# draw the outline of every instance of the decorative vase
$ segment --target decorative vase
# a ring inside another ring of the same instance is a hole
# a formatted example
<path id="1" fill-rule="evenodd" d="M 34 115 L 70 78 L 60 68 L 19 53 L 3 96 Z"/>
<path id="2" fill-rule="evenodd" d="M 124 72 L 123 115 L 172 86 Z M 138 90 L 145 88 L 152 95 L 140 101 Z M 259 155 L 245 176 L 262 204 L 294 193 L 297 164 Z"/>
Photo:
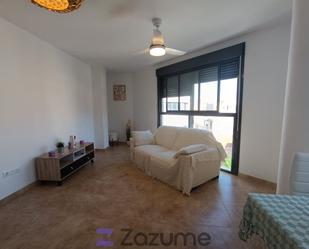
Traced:
<path id="1" fill-rule="evenodd" d="M 76 146 L 76 136 L 75 135 L 71 135 L 69 139 L 69 141 L 74 149 Z"/>

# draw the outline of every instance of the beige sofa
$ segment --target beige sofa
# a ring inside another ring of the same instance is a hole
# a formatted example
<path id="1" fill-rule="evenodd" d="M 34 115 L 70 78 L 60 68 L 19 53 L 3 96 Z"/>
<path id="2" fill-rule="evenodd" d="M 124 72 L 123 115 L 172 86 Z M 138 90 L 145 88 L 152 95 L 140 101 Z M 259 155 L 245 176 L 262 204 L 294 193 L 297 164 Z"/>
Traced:
<path id="1" fill-rule="evenodd" d="M 226 155 L 222 145 L 216 140 L 211 132 L 203 130 L 195 129 L 172 127 L 163 126 L 158 128 L 154 135 L 149 131 L 137 132 L 133 132 L 133 136 L 130 144 L 131 154 L 131 158 L 138 168 L 145 172 L 146 174 L 156 178 L 172 186 L 181 191 L 188 196 L 193 188 L 210 180 L 219 176 L 220 166 L 220 162 L 225 159 Z"/>

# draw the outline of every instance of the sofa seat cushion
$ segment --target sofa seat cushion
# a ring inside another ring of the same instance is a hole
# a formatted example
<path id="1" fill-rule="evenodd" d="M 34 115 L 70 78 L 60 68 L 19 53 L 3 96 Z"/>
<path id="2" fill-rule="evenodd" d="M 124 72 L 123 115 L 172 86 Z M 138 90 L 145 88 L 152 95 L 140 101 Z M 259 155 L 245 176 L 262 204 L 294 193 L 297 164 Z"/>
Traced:
<path id="1" fill-rule="evenodd" d="M 177 160 L 173 158 L 176 153 L 176 151 L 172 151 L 158 145 L 142 145 L 144 146 L 139 146 L 135 147 L 134 155 L 135 161 L 140 169 L 141 169 L 149 175 L 152 175 L 153 165 L 164 165 L 164 167 L 169 167 L 175 165 L 175 164 Z"/>
<path id="2" fill-rule="evenodd" d="M 150 167 L 150 163 L 151 155 L 159 154 L 163 152 L 167 151 L 167 149 L 161 146 L 155 145 L 142 145 L 134 148 L 134 160 L 138 167 L 139 168 L 145 172 L 146 174 L 151 175 Z"/>
<path id="3" fill-rule="evenodd" d="M 157 153 L 155 153 L 151 155 L 151 159 L 150 159 L 152 163 L 154 163 L 158 165 L 166 165 L 168 167 L 175 165 L 177 161 L 177 159 L 175 159 L 175 154 L 177 153 L 176 151 L 168 150 L 163 152 Z"/>
<path id="4" fill-rule="evenodd" d="M 171 149 L 174 143 L 179 131 L 182 128 L 174 127 L 162 126 L 158 128 L 155 134 L 155 143 L 168 149 Z"/>
<path id="5" fill-rule="evenodd" d="M 159 145 L 141 145 L 143 146 L 139 146 L 135 147 L 135 152 L 138 152 L 146 154 L 151 155 L 159 154 L 163 152 L 168 151 L 168 149 L 163 147 Z"/>
<path id="6" fill-rule="evenodd" d="M 155 161 L 161 164 L 173 165 L 177 161 L 174 157 L 177 152 L 175 151 L 169 150 L 161 146 L 155 145 L 142 145 L 144 146 L 140 146 L 136 147 L 136 152 L 138 153 L 142 153 L 148 156 L 149 156 L 151 161 Z"/>

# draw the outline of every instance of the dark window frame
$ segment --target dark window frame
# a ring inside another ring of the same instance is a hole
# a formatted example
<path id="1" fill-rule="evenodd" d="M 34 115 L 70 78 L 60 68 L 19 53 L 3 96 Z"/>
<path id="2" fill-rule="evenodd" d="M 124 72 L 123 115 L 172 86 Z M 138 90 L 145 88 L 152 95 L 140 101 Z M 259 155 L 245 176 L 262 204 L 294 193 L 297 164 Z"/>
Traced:
<path id="1" fill-rule="evenodd" d="M 188 115 L 189 123 L 189 128 L 194 116 L 217 116 L 234 117 L 233 143 L 232 168 L 231 173 L 237 175 L 238 173 L 241 130 L 242 103 L 244 76 L 245 45 L 244 42 L 236 45 L 229 47 L 203 55 L 161 68 L 156 70 L 157 79 L 158 101 L 157 105 L 158 109 L 157 126 L 160 126 L 161 122 L 161 115 L 167 114 L 176 115 Z M 180 109 L 180 101 L 178 101 L 178 111 L 168 111 L 167 90 L 167 77 L 178 76 L 178 100 L 180 100 L 180 75 L 186 73 L 203 69 L 212 66 L 218 66 L 217 106 L 217 109 L 208 111 L 200 111 L 200 75 L 198 75 L 198 110 L 185 111 Z M 236 59 L 239 61 L 239 68 L 237 89 L 236 112 L 234 113 L 224 113 L 220 112 L 220 107 L 221 69 L 221 65 L 229 61 L 232 61 Z M 166 84 L 165 88 L 166 92 L 165 94 L 166 98 L 166 112 L 162 112 L 162 84 Z"/>

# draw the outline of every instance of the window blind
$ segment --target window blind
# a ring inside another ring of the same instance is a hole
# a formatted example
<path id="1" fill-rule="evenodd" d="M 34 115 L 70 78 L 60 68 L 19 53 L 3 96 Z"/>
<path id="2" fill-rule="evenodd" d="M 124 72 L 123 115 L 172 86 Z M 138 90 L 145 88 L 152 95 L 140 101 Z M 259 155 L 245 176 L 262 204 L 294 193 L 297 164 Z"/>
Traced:
<path id="1" fill-rule="evenodd" d="M 194 72 L 191 72 L 183 74 L 180 75 L 180 96 L 192 96 L 193 98 L 194 92 L 194 84 L 197 84 L 198 82 L 198 72 L 196 71 L 192 71 Z"/>
<path id="2" fill-rule="evenodd" d="M 167 79 L 163 80 L 161 85 L 159 89 L 160 94 L 161 98 L 166 98 L 167 96 L 167 80 L 165 80 Z"/>
<path id="3" fill-rule="evenodd" d="M 206 82 L 210 82 L 219 80 L 218 79 L 218 66 L 211 66 L 213 67 L 208 67 L 203 69 L 199 71 L 199 79 L 201 83 Z"/>
<path id="4" fill-rule="evenodd" d="M 220 79 L 223 80 L 229 79 L 236 78 L 239 76 L 239 58 L 226 62 L 224 62 L 221 64 L 220 71 Z"/>
<path id="5" fill-rule="evenodd" d="M 169 77 L 167 80 L 167 97 L 178 97 L 178 76 L 172 76 L 174 77 Z"/>

